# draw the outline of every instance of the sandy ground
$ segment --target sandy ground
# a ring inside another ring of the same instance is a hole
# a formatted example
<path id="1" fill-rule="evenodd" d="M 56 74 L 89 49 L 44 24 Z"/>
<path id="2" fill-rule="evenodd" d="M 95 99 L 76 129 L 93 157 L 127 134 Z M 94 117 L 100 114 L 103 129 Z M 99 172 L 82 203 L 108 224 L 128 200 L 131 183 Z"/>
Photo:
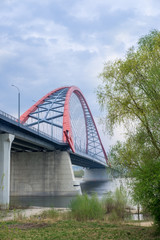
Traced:
<path id="1" fill-rule="evenodd" d="M 42 207 L 30 207 L 29 209 L 25 209 L 12 211 L 8 212 L 7 216 L 6 217 L 2 217 L 0 220 L 1 221 L 8 221 L 13 220 L 19 217 L 20 217 L 24 218 L 22 217 L 30 218 L 31 216 L 38 215 L 42 214 L 44 211 L 52 209 L 53 208 Z M 139 222 L 137 221 L 133 222 L 130 222 L 126 224 L 138 226 L 150 227 L 154 224 L 153 223 L 152 221 L 147 221 L 149 222 L 145 221 L 144 222 L 142 221 Z M 69 210 L 68 208 L 67 208 L 54 208 L 56 210 L 60 212 L 70 211 Z"/>
<path id="2" fill-rule="evenodd" d="M 44 211 L 52 209 L 53 208 L 41 207 L 30 207 L 32 208 L 20 210 L 10 211 L 7 215 L 6 217 L 2 217 L 0 220 L 1 221 L 6 221 L 13 220 L 19 217 L 24 217 L 28 218 L 35 215 L 39 215 L 43 213 Z M 67 211 L 70 209 L 64 208 L 54 208 L 55 210 L 60 211 Z"/>
<path id="3" fill-rule="evenodd" d="M 153 222 L 151 221 L 145 221 L 147 222 L 143 221 L 145 222 L 141 221 L 139 222 L 137 221 L 135 222 L 126 223 L 129 225 L 140 226 L 146 227 L 150 227 L 153 226 Z"/>

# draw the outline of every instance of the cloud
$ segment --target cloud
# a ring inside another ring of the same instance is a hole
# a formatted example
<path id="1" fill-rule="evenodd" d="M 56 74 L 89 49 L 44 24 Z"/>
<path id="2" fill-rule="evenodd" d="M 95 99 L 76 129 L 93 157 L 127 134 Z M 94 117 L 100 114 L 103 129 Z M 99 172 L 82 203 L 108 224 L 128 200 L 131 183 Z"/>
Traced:
<path id="1" fill-rule="evenodd" d="M 0 82 L 0 97 L 1 109 L 5 110 L 10 113 L 16 114 L 16 94 L 10 86 L 13 83 L 18 85 L 22 92 L 21 111 L 23 112 L 33 104 L 32 99 L 37 100 L 53 89 L 65 85 L 77 85 L 83 92 L 95 116 L 99 115 L 99 107 L 96 100 L 95 90 L 100 82 L 98 78 L 99 73 L 102 72 L 105 61 L 112 60 L 124 56 L 126 51 L 130 46 L 135 45 L 139 37 L 147 33 L 150 29 L 159 27 L 160 2 L 153 0 L 144 0 L 140 1 L 116 0 L 76 0 L 25 0 L 23 1 L 15 0 L 0 1 L 0 73 L 1 77 Z M 11 100 L 5 98 L 6 93 L 10 96 Z"/>

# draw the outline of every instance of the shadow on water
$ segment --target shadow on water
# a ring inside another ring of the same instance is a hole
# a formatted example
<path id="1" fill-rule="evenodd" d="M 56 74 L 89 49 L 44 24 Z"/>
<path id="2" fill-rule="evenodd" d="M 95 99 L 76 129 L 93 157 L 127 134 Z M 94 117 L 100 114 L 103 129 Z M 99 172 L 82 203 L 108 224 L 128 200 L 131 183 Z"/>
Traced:
<path id="1" fill-rule="evenodd" d="M 76 196 L 20 196 L 16 197 L 11 196 L 10 201 L 10 205 L 16 207 L 27 207 L 31 206 L 44 207 L 57 207 L 62 208 L 67 207 L 70 205 L 70 201 Z M 97 181 L 91 182 L 83 182 L 82 179 L 78 179 L 78 181 L 81 187 L 82 193 L 86 193 L 89 195 L 94 194 L 92 193 L 97 193 L 98 197 L 100 198 L 106 193 L 110 191 L 114 191 L 116 188 L 116 187 L 120 186 L 120 180 L 114 179 L 116 180 L 111 180 L 100 182 L 95 182 Z"/>
<path id="2" fill-rule="evenodd" d="M 116 185 L 114 181 L 112 180 L 107 180 L 109 181 L 95 182 L 83 182 L 80 184 L 81 186 L 82 193 L 87 193 L 89 195 L 96 193 L 97 193 L 98 197 L 100 198 L 105 194 L 110 191 L 114 191 L 116 187 Z"/>
<path id="3" fill-rule="evenodd" d="M 22 196 L 14 197 L 16 196 L 10 198 L 10 206 L 13 207 L 27 207 L 31 206 L 42 207 L 51 207 L 64 208 L 69 206 L 70 202 L 74 197 L 72 196 Z"/>
<path id="4" fill-rule="evenodd" d="M 64 208 L 69 207 L 71 200 L 75 198 L 75 196 L 23 196 L 13 197 L 13 195 L 10 199 L 10 204 L 11 208 L 26 208 L 31 206 L 40 207 L 51 207 Z M 126 180 L 121 178 L 118 178 L 101 182 L 92 181 L 88 182 L 81 181 L 83 180 L 81 179 L 76 179 L 78 184 L 80 184 L 82 193 L 83 194 L 85 193 L 89 195 L 89 196 L 95 193 L 96 193 L 99 199 L 100 199 L 108 192 L 113 192 L 117 189 L 115 188 L 122 186 L 127 190 L 127 187 Z M 143 214 L 132 213 L 132 220 L 144 220 L 144 218 Z M 136 205 L 132 207 L 136 210 Z"/>

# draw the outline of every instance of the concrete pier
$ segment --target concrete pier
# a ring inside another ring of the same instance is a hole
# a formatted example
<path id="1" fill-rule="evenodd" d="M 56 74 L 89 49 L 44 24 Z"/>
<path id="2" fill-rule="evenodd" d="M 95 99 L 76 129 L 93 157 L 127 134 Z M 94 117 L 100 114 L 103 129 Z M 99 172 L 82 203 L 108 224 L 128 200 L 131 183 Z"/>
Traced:
<path id="1" fill-rule="evenodd" d="M 85 169 L 84 171 L 84 175 L 83 180 L 86 181 L 106 181 L 111 179 L 116 178 L 120 176 L 120 172 L 119 172 L 116 170 L 112 168 L 108 167 L 101 169 Z"/>
<path id="2" fill-rule="evenodd" d="M 2 209 L 8 208 L 9 204 L 10 190 L 10 155 L 12 142 L 14 139 L 14 135 L 8 134 L 0 134 L 0 208 L 4 208 Z"/>
<path id="3" fill-rule="evenodd" d="M 55 151 L 53 152 L 21 152 L 12 153 L 11 162 L 11 196 L 62 196 L 66 195 L 69 196 L 76 195 L 80 190 L 80 186 L 78 189 L 74 185 L 74 176 L 71 163 L 70 157 L 68 151 Z"/>
<path id="4" fill-rule="evenodd" d="M 106 181 L 112 178 L 112 173 L 110 169 L 111 168 L 105 168 L 103 169 L 85 169 L 84 171 L 84 175 L 83 180 L 86 181 Z"/>

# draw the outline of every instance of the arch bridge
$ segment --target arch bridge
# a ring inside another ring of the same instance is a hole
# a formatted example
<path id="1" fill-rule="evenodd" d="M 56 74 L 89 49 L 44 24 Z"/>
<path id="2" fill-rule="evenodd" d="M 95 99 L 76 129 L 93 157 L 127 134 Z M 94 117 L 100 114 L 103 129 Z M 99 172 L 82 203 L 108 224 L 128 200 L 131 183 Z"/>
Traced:
<path id="1" fill-rule="evenodd" d="M 66 86 L 54 90 L 45 95 L 24 113 L 20 117 L 19 121 L 13 117 L 1 111 L 0 112 L 0 179 L 1 183 L 0 188 L 0 206 L 7 207 L 10 200 L 10 196 L 45 196 L 68 195 L 73 195 L 81 190 L 74 184 L 75 180 L 71 163 L 80 166 L 85 167 L 85 172 L 86 180 L 102 181 L 109 178 L 110 170 L 108 167 L 108 161 L 106 153 L 101 141 L 95 122 L 87 102 L 79 88 L 72 86 Z"/>
<path id="2" fill-rule="evenodd" d="M 75 159 L 75 156 L 83 157 L 83 156 L 93 160 L 90 162 L 100 163 L 96 166 L 100 166 L 103 167 L 108 165 L 108 161 L 106 153 L 101 141 L 94 119 L 92 115 L 89 107 L 85 98 L 79 88 L 73 86 L 69 87 L 62 87 L 54 90 L 50 92 L 43 97 L 38 101 L 23 114 L 21 115 L 20 122 L 31 128 L 33 127 L 36 128 L 37 132 L 44 132 L 48 134 L 51 138 L 68 143 L 72 153 L 72 159 Z M 84 162 L 82 165 L 85 166 Z"/>

